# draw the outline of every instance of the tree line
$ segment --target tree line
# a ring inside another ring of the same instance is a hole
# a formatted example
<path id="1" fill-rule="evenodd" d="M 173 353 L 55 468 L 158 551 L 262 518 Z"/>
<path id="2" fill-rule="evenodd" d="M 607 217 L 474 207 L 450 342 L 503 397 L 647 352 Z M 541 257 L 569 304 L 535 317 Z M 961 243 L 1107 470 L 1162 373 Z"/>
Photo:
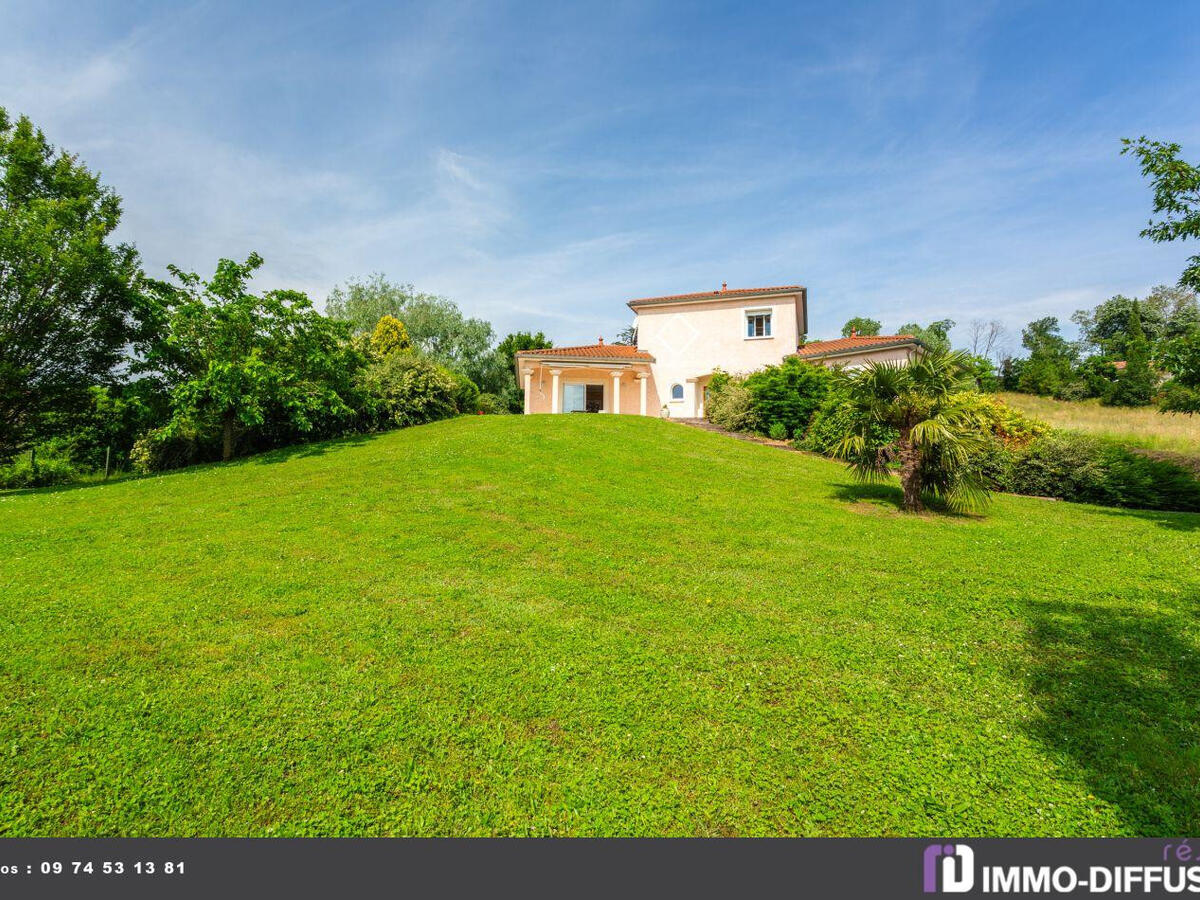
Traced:
<path id="1" fill-rule="evenodd" d="M 263 450 L 305 440 L 406 425 L 460 413 L 520 411 L 521 398 L 513 367 L 515 351 L 551 346 L 543 334 L 515 333 L 498 340 L 489 322 L 465 316 L 454 302 L 375 275 L 335 288 L 321 313 L 304 293 L 292 290 L 254 291 L 251 282 L 264 260 L 253 252 L 243 261 L 219 260 L 210 278 L 169 265 L 167 279 L 150 278 L 142 269 L 136 247 L 113 239 L 121 218 L 121 198 L 74 155 L 53 146 L 26 116 L 13 119 L 0 107 L 0 487 L 50 483 L 123 467 L 154 470 Z"/>

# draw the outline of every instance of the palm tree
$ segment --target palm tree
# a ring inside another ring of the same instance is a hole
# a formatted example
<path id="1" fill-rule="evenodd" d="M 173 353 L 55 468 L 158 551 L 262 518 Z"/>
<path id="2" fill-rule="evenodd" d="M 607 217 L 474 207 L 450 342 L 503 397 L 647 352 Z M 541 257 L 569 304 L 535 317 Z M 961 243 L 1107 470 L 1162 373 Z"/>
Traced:
<path id="1" fill-rule="evenodd" d="M 877 363 L 844 375 L 848 392 L 847 408 L 853 424 L 835 450 L 835 456 L 846 460 L 860 481 L 884 481 L 891 475 L 890 462 L 898 458 L 905 511 L 922 511 L 922 494 L 938 497 L 954 510 L 978 509 L 987 499 L 986 483 L 969 464 L 971 455 L 983 446 L 985 422 L 962 403 L 964 393 L 974 387 L 968 368 L 970 357 L 963 352 L 928 352 L 909 364 Z M 871 441 L 873 430 L 877 435 L 880 426 L 893 428 L 898 435 L 894 443 L 883 446 Z"/>

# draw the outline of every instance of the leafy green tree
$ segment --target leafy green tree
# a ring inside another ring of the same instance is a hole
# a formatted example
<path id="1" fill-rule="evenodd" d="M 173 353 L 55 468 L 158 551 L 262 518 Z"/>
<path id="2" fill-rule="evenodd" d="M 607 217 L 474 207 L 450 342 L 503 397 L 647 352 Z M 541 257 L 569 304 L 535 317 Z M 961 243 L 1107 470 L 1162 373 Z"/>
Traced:
<path id="1" fill-rule="evenodd" d="M 1143 307 L 1158 310 L 1164 319 L 1165 324 L 1160 338 L 1170 338 L 1180 336 L 1200 328 L 1200 302 L 1195 291 L 1189 288 L 1178 286 L 1159 285 L 1154 287 L 1143 302 Z"/>
<path id="2" fill-rule="evenodd" d="M 1158 222 L 1152 220 L 1140 234 L 1158 243 L 1200 238 L 1200 169 L 1180 159 L 1181 148 L 1179 144 L 1154 141 L 1143 136 L 1135 140 L 1123 138 L 1122 154 L 1131 153 L 1138 159 L 1142 174 L 1151 180 L 1154 192 L 1154 212 L 1164 216 Z M 1193 255 L 1189 260 L 1179 280 L 1180 286 L 1200 292 L 1200 255 Z"/>
<path id="3" fill-rule="evenodd" d="M 523 410 L 523 388 L 517 383 L 515 371 L 515 354 L 520 351 L 552 348 L 553 343 L 540 331 L 536 333 L 524 332 L 509 333 L 496 347 L 496 354 L 500 362 L 500 366 L 507 377 L 499 389 L 490 392 L 501 396 L 510 412 L 518 413 Z"/>
<path id="4" fill-rule="evenodd" d="M 994 392 L 1000 389 L 1000 376 L 994 363 L 988 356 L 964 353 L 966 373 L 974 382 L 977 389 L 982 392 Z"/>
<path id="5" fill-rule="evenodd" d="M 1028 358 L 1024 360 L 1018 380 L 1018 388 L 1021 392 L 1043 395 L 1054 395 L 1071 381 L 1078 354 L 1073 344 L 1062 337 L 1056 317 L 1044 317 L 1028 324 L 1022 333 L 1022 344 L 1029 352 Z"/>
<path id="6" fill-rule="evenodd" d="M 326 311 L 330 317 L 349 323 L 356 333 L 371 333 L 382 316 L 390 315 L 403 322 L 415 350 L 433 361 L 465 375 L 484 391 L 499 393 L 504 387 L 503 364 L 493 351 L 495 336 L 491 324 L 481 319 L 465 317 L 453 301 L 436 295 L 416 292 L 411 285 L 394 284 L 378 273 L 363 281 L 350 281 L 343 287 L 336 287 L 326 300 Z"/>
<path id="7" fill-rule="evenodd" d="M 971 455 L 984 446 L 986 424 L 970 400 L 973 383 L 969 373 L 969 358 L 961 352 L 933 351 L 906 365 L 891 362 L 870 364 L 863 369 L 845 374 L 848 399 L 844 407 L 849 429 L 836 448 L 835 456 L 846 460 L 859 480 L 884 481 L 889 477 L 892 454 L 873 443 L 881 427 L 896 429 L 894 452 L 903 489 L 903 509 L 914 512 L 924 509 L 923 494 L 939 498 L 953 509 L 962 510 L 980 507 L 987 497 L 987 484 L 977 469 L 971 465 Z"/>
<path id="8" fill-rule="evenodd" d="M 1200 413 L 1200 327 L 1185 334 L 1162 342 L 1155 355 L 1155 361 L 1160 368 L 1171 375 L 1171 379 L 1164 387 L 1163 398 L 1159 408 L 1165 412 Z"/>
<path id="9" fill-rule="evenodd" d="M 852 333 L 862 336 L 878 336 L 881 332 L 882 326 L 880 322 L 871 318 L 861 317 L 853 317 L 845 323 L 841 331 L 842 337 L 850 337 Z"/>
<path id="10" fill-rule="evenodd" d="M 1111 359 L 1118 360 L 1125 359 L 1132 334 L 1130 323 L 1135 317 L 1142 337 L 1152 342 L 1162 336 L 1166 325 L 1166 316 L 1161 305 L 1145 303 L 1122 295 L 1115 295 L 1091 310 L 1077 310 L 1070 319 L 1080 327 L 1082 344 Z"/>
<path id="11" fill-rule="evenodd" d="M 217 431 L 221 436 L 223 461 L 232 458 L 239 430 L 266 425 L 270 415 L 281 417 L 288 426 L 302 433 L 311 432 L 324 417 L 349 418 L 354 412 L 344 397 L 348 380 L 364 362 L 348 347 L 348 328 L 318 313 L 303 293 L 280 289 L 256 296 L 246 285 L 263 260 L 253 253 L 244 264 L 222 258 L 211 281 L 170 266 L 179 286 L 157 281 L 151 286 L 161 305 L 164 329 L 163 341 L 154 347 L 147 364 L 161 369 L 172 386 L 172 416 L 162 435 L 169 438 L 175 431 Z"/>
<path id="12" fill-rule="evenodd" d="M 949 333 L 954 327 L 956 323 L 949 318 L 932 322 L 926 328 L 916 323 L 909 323 L 902 326 L 899 333 L 915 336 L 930 352 L 949 352 L 951 348 Z"/>
<path id="13" fill-rule="evenodd" d="M 1111 391 L 1101 399 L 1105 405 L 1120 406 L 1143 406 L 1151 403 L 1157 378 L 1150 365 L 1150 345 L 1142 329 L 1139 305 L 1135 302 L 1129 311 L 1126 329 L 1127 337 L 1124 343 L 1125 369 L 1117 378 Z"/>
<path id="14" fill-rule="evenodd" d="M 633 346 L 637 346 L 637 330 L 636 325 L 631 324 L 618 332 L 612 343 L 618 345 Z"/>
<path id="15" fill-rule="evenodd" d="M 13 121 L 0 107 L 0 460 L 44 436 L 51 419 L 87 406 L 91 386 L 113 381 L 127 346 L 145 337 L 145 306 L 138 288 L 138 260 L 134 247 L 110 241 L 121 215 L 119 197 L 72 155 L 54 148 L 26 116 Z"/>
<path id="16" fill-rule="evenodd" d="M 375 356 L 380 358 L 411 350 L 412 344 L 405 326 L 400 320 L 389 314 L 384 314 L 377 323 L 371 335 L 370 342 L 370 349 Z"/>
<path id="17" fill-rule="evenodd" d="M 411 284 L 399 284 L 391 282 L 382 273 L 374 273 L 363 280 L 352 279 L 344 285 L 335 287 L 326 299 L 325 312 L 331 318 L 349 323 L 355 334 L 371 334 L 379 321 L 389 315 L 403 321 L 404 311 L 409 304 L 421 295 L 417 293 Z"/>

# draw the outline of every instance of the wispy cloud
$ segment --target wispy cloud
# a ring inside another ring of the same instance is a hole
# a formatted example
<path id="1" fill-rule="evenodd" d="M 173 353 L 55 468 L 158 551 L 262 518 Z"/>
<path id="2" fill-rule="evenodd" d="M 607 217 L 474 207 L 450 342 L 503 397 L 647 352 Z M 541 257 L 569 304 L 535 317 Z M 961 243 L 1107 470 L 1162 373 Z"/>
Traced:
<path id="1" fill-rule="evenodd" d="M 320 300 L 335 283 L 376 270 L 453 297 L 471 314 L 490 317 L 500 329 L 543 328 L 560 341 L 588 340 L 628 323 L 627 297 L 738 284 L 802 281 L 809 286 L 814 334 L 833 334 L 850 314 L 871 314 L 893 327 L 912 320 L 999 318 L 1015 329 L 1034 316 L 1069 313 L 1117 291 L 1137 293 L 1177 275 L 1185 252 L 1137 238 L 1149 211 L 1148 194 L 1130 161 L 1117 156 L 1119 136 L 1145 132 L 1186 142 L 1200 140 L 1192 60 L 1170 6 L 1155 21 L 1105 9 L 1081 26 L 1057 10 L 980 4 L 896 7 L 867 3 L 828 13 L 780 3 L 734 14 L 714 7 L 683 20 L 667 4 L 520 6 L 447 2 L 394 5 L 239 7 L 215 1 L 147 15 L 143 6 L 106 5 L 104 12 L 11 3 L 13 27 L 0 32 L 0 103 L 31 114 L 56 142 L 81 153 L 124 197 L 123 237 L 136 241 L 151 272 L 171 262 L 204 272 L 221 256 L 265 255 L 264 285 L 298 286 Z M 1121 78 L 1105 60 L 1121 57 Z"/>

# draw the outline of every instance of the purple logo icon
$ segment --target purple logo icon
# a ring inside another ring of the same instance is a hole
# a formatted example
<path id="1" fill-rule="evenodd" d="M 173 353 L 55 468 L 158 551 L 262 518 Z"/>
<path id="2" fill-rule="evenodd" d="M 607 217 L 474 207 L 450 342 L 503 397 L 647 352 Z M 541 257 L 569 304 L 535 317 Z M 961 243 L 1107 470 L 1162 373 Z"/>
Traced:
<path id="1" fill-rule="evenodd" d="M 944 893 L 963 893 L 972 889 L 974 881 L 974 853 L 968 845 L 931 844 L 925 848 L 923 856 L 923 889 L 925 893 L 935 893 L 940 891 Z"/>

